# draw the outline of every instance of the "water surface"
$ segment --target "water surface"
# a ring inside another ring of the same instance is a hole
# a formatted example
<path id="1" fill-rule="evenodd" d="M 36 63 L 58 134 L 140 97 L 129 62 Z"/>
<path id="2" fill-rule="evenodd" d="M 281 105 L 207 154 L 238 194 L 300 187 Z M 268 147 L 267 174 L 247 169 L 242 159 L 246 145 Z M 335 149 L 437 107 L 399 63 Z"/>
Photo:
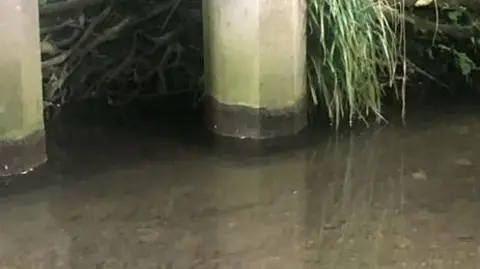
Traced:
<path id="1" fill-rule="evenodd" d="M 249 268 L 299 268 L 477 268 L 480 261 L 480 177 L 480 112 L 474 109 L 454 108 L 445 113 L 430 112 L 411 119 L 406 127 L 397 123 L 339 135 L 331 133 L 307 147 L 266 156 L 237 158 L 213 152 L 197 141 L 187 118 L 176 120 L 185 128 L 176 133 L 155 123 L 117 121 L 104 124 L 95 116 L 78 123 L 52 127 L 49 149 L 52 157 L 50 164 L 22 178 L 17 178 L 1 188 L 0 209 L 0 268 L 63 268 L 67 269 L 118 268 L 206 268 Z"/>

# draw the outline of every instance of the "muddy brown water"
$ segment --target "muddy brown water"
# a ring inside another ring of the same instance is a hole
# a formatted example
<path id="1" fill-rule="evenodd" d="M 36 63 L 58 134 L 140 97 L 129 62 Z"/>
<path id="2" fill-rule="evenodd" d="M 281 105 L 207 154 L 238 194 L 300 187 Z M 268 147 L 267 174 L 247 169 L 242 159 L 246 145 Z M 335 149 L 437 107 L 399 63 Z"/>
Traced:
<path id="1" fill-rule="evenodd" d="M 405 126 L 395 122 L 383 127 L 377 126 L 361 131 L 338 134 L 319 132 L 321 138 L 302 148 L 264 156 L 236 158 L 212 151 L 198 142 L 188 118 L 166 117 L 181 126 L 176 134 L 159 121 L 141 122 L 110 121 L 106 124 L 94 114 L 74 124 L 61 124 L 51 127 L 49 145 L 51 160 L 49 164 L 23 177 L 8 179 L 1 188 L 0 209 L 0 268 L 57 268 L 61 269 L 124 268 L 156 269 L 165 268 L 234 269 L 373 268 L 479 268 L 480 258 L 480 109 L 458 107 L 447 110 L 442 108 L 420 113 Z"/>

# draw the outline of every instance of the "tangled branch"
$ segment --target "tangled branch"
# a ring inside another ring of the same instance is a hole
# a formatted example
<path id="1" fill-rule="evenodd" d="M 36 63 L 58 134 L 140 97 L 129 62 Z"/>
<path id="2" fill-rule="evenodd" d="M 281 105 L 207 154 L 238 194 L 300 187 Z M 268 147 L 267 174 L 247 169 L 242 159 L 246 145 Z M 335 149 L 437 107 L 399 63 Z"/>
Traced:
<path id="1" fill-rule="evenodd" d="M 42 69 L 44 80 L 44 97 L 46 107 L 58 107 L 69 101 L 98 96 L 106 97 L 112 105 L 122 104 L 135 99 L 177 93 L 181 91 L 199 91 L 197 83 L 201 76 L 201 24 L 200 1 L 192 0 L 135 1 L 109 0 L 71 0 L 44 4 L 40 6 L 41 22 L 41 37 Z M 185 85 L 185 81 L 194 82 Z"/>
<path id="2" fill-rule="evenodd" d="M 136 0 L 40 0 L 42 69 L 44 80 L 44 93 L 45 107 L 55 109 L 70 101 L 99 96 L 108 100 L 112 105 L 120 105 L 132 100 L 185 92 L 200 92 L 202 72 L 201 0 Z M 441 23 L 420 17 L 411 12 L 402 12 L 397 4 L 402 3 L 407 9 L 414 6 L 417 0 L 371 0 L 377 3 L 382 3 L 386 8 L 382 10 L 396 21 L 404 21 L 416 28 L 428 31 L 439 31 L 447 35 L 462 38 L 479 35 L 479 26 L 475 20 L 469 25 Z M 438 0 L 431 3 L 467 4 L 473 10 L 480 10 L 477 0 Z"/>

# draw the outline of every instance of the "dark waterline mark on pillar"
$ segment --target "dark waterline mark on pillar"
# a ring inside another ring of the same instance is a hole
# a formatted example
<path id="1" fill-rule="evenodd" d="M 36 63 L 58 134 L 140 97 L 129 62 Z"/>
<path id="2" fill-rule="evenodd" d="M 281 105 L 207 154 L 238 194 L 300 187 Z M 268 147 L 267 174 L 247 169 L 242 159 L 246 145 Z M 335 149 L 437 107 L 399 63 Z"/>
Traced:
<path id="1" fill-rule="evenodd" d="M 22 139 L 16 140 L 0 140 L 0 177 L 24 174 L 29 172 L 41 165 L 47 161 L 45 130 L 39 130 Z"/>
<path id="2" fill-rule="evenodd" d="M 220 147 L 228 151 L 234 150 L 236 152 L 241 151 L 247 153 L 267 153 L 273 151 L 297 147 L 305 142 L 308 124 L 308 105 L 307 100 L 303 99 L 298 101 L 295 105 L 281 109 L 270 110 L 265 108 L 254 108 L 241 105 L 236 105 L 222 104 L 210 96 L 207 102 L 207 126 L 214 135 L 214 143 L 216 147 Z"/>

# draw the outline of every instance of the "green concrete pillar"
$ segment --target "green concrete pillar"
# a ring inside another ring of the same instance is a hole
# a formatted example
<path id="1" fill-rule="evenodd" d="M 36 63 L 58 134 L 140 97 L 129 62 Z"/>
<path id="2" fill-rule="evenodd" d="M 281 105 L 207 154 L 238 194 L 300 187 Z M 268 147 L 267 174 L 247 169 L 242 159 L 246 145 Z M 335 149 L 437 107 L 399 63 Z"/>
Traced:
<path id="1" fill-rule="evenodd" d="M 0 3 L 0 127 L 0 176 L 25 173 L 46 161 L 45 135 L 43 117 L 41 62 L 40 50 L 38 2 L 27 0 L 7 0 Z"/>
<path id="2" fill-rule="evenodd" d="M 204 22 L 205 72 L 206 85 L 209 98 L 209 124 L 214 134 L 238 138 L 263 139 L 290 136 L 298 133 L 307 126 L 306 73 L 305 1 L 293 0 L 273 0 L 225 1 L 203 0 Z"/>

